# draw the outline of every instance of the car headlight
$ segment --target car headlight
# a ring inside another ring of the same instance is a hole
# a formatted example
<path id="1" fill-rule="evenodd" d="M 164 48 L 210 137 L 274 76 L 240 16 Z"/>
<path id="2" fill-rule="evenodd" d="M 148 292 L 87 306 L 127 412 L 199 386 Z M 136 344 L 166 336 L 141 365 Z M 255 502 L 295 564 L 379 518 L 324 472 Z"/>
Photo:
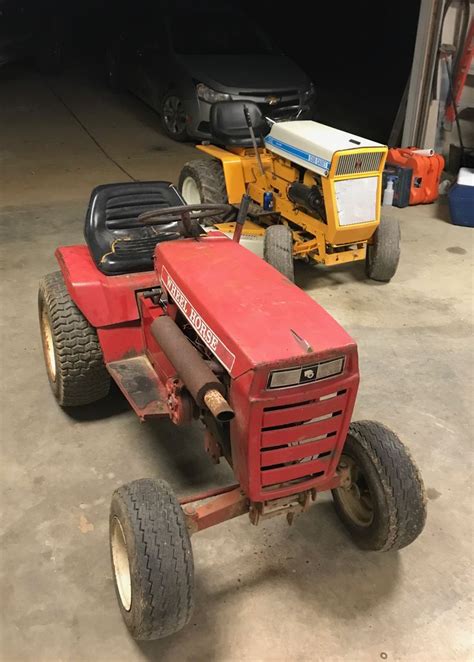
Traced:
<path id="1" fill-rule="evenodd" d="M 270 372 L 267 388 L 272 389 L 293 387 L 317 381 L 338 375 L 342 373 L 344 368 L 344 357 L 339 358 L 312 365 L 284 370 L 278 370 Z"/>
<path id="2" fill-rule="evenodd" d="M 308 101 L 314 97 L 315 95 L 315 87 L 313 83 L 311 83 L 309 87 L 304 91 L 302 95 L 303 101 Z"/>
<path id="3" fill-rule="evenodd" d="M 198 98 L 205 101 L 209 103 L 217 103 L 215 102 L 230 100 L 231 96 L 230 94 L 222 93 L 215 90 L 202 83 L 198 83 L 196 86 L 196 90 Z"/>

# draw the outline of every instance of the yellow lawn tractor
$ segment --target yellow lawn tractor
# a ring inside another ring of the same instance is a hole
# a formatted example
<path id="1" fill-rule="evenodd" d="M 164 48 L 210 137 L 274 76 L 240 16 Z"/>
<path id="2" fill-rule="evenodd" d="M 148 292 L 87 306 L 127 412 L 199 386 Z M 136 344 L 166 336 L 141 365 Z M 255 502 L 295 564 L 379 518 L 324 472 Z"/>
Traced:
<path id="1" fill-rule="evenodd" d="M 329 266 L 362 260 L 366 261 L 366 273 L 371 279 L 388 282 L 396 272 L 400 253 L 400 231 L 397 219 L 380 215 L 383 170 L 387 153 L 386 146 L 313 121 L 272 121 L 262 115 L 257 105 L 245 100 L 214 103 L 211 113 L 211 132 L 214 144 L 204 143 L 196 147 L 211 157 L 190 161 L 183 167 L 179 182 L 180 193 L 188 204 L 229 203 L 237 210 L 244 195 L 249 196 L 251 201 L 240 241 L 260 254 L 289 278 L 294 279 L 293 259 L 309 260 Z M 227 218 L 213 219 L 214 224 L 226 234 L 234 233 L 233 212 Z"/>

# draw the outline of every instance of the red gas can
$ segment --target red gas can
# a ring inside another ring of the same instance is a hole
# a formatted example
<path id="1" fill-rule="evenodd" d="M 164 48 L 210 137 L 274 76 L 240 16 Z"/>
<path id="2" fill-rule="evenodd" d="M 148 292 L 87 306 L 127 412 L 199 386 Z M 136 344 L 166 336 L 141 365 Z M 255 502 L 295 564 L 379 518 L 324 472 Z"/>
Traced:
<path id="1" fill-rule="evenodd" d="M 440 177 L 445 164 L 444 159 L 441 155 L 434 153 L 430 154 L 430 150 L 426 150 L 415 147 L 408 147 L 406 148 L 392 148 L 388 150 L 387 164 L 391 164 L 411 168 L 413 172 L 410 189 L 410 197 L 409 201 L 411 205 L 432 202 L 438 198 L 438 189 Z"/>

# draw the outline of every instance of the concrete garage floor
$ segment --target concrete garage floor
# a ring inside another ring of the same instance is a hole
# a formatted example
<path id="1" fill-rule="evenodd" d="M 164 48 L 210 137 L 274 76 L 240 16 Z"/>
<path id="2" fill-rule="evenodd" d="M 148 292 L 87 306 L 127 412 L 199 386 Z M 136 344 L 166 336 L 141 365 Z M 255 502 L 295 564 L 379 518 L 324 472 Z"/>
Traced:
<path id="1" fill-rule="evenodd" d="M 173 661 L 336 660 L 472 660 L 472 478 L 471 451 L 473 367 L 472 336 L 472 231 L 449 224 L 444 204 L 399 210 L 403 235 L 400 270 L 390 286 L 365 281 L 362 265 L 328 271 L 303 265 L 297 271 L 298 284 L 328 309 L 359 342 L 362 379 L 355 418 L 375 418 L 394 428 L 408 444 L 421 469 L 429 498 L 427 527 L 417 543 L 399 553 L 370 554 L 355 549 L 338 523 L 327 495 L 291 527 L 278 518 L 254 529 L 244 517 L 198 535 L 193 541 L 196 566 L 196 611 L 189 627 L 164 641 L 138 644 L 129 638 L 116 604 L 108 552 L 107 525 L 110 495 L 118 484 L 140 477 L 162 476 L 180 496 L 228 482 L 231 473 L 224 465 L 214 468 L 203 454 L 199 433 L 194 429 L 179 430 L 170 424 L 140 424 L 116 390 L 102 403 L 75 411 L 63 412 L 51 397 L 44 368 L 36 315 L 37 280 L 55 268 L 54 247 L 82 241 L 83 217 L 92 186 L 127 178 L 99 149 L 58 98 L 62 98 L 113 159 L 139 179 L 176 178 L 184 161 L 195 156 L 192 146 L 174 144 L 160 134 L 158 118 L 130 95 L 115 96 L 86 77 L 47 79 L 19 68 L 1 71 L 2 103 L 0 107 L 2 302 L 2 386 L 1 659 L 6 661 L 147 660 Z"/>

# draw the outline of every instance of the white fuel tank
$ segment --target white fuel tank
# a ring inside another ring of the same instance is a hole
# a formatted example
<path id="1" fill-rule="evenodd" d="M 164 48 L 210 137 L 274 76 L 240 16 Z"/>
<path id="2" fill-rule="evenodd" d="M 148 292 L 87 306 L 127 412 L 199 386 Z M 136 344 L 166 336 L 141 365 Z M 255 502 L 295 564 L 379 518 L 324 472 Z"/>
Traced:
<path id="1" fill-rule="evenodd" d="M 265 145 L 267 149 L 295 163 L 326 177 L 330 169 L 332 160 L 335 153 L 344 150 L 359 150 L 363 148 L 377 148 L 384 147 L 384 145 L 341 130 L 336 129 L 320 123 L 309 120 L 301 121 L 278 122 L 273 124 L 270 132 L 265 139 Z"/>

